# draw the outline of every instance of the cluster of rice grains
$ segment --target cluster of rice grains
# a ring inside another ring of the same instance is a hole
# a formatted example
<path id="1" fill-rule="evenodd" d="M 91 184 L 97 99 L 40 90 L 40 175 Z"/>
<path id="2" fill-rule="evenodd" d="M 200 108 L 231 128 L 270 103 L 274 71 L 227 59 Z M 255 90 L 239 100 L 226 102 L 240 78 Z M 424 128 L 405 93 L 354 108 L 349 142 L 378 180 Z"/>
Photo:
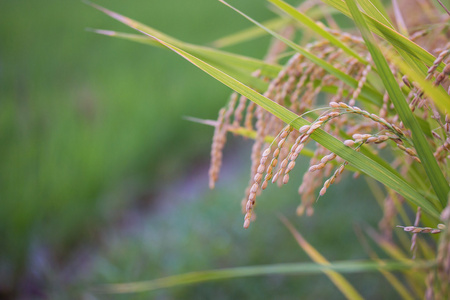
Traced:
<path id="1" fill-rule="evenodd" d="M 357 151 L 365 145 L 370 145 L 373 152 L 390 145 L 401 155 L 395 155 L 394 166 L 409 166 L 413 161 L 421 163 L 411 143 L 409 130 L 405 129 L 386 93 L 379 106 L 361 101 L 360 96 L 363 86 L 369 85 L 368 76 L 372 69 L 370 56 L 361 38 L 335 30 L 327 30 L 369 62 L 365 64 L 347 54 L 327 41 L 317 41 L 309 44 L 304 48 L 358 81 L 357 86 L 351 87 L 307 59 L 301 54 L 294 54 L 275 78 L 264 78 L 257 71 L 253 76 L 258 76 L 269 83 L 264 96 L 287 108 L 299 116 L 303 115 L 311 123 L 296 130 L 242 96 L 233 93 L 227 106 L 220 111 L 213 140 L 211 155 L 210 184 L 211 189 L 217 180 L 222 160 L 222 150 L 226 140 L 227 131 L 240 132 L 255 139 L 251 155 L 251 179 L 242 202 L 242 209 L 245 214 L 243 227 L 247 228 L 254 217 L 255 200 L 258 194 L 267 187 L 269 182 L 280 185 L 288 183 L 291 171 L 296 164 L 297 159 L 315 131 L 321 129 L 342 140 L 345 145 Z M 323 196 L 333 183 L 339 180 L 348 163 L 316 142 L 308 148 L 310 168 L 304 175 L 299 188 L 301 202 L 297 209 L 297 214 L 313 214 L 313 205 L 319 196 Z M 393 72 L 409 101 L 411 110 L 424 119 L 434 118 L 436 126 L 428 138 L 435 151 L 435 156 L 442 165 L 446 164 L 449 157 L 450 145 L 450 115 L 441 116 L 423 92 L 392 66 Z M 433 66 L 429 68 L 427 79 L 449 90 L 450 63 L 446 66 L 443 72 L 436 72 L 437 66 L 442 62 L 446 63 L 450 57 L 450 43 L 434 50 L 437 58 Z M 407 168 L 398 170 L 406 176 Z M 396 214 L 385 212 L 391 218 L 395 218 Z M 415 36 L 422 37 L 427 34 L 422 33 Z"/>

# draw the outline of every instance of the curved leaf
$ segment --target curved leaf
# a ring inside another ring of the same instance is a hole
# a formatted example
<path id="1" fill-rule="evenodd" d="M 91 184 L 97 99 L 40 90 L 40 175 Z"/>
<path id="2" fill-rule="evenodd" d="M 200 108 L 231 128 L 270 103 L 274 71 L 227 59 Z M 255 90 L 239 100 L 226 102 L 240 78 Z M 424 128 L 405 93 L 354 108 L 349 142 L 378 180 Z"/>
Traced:
<path id="1" fill-rule="evenodd" d="M 299 11 L 290 5 L 285 2 L 281 0 L 269 0 L 270 2 L 296 20 L 302 23 L 315 32 L 320 35 L 331 43 L 339 48 L 362 63 L 367 64 L 368 62 L 357 53 L 334 36 L 317 24 L 315 21 L 305 14 Z"/>
<path id="2" fill-rule="evenodd" d="M 281 220 L 291 233 L 294 237 L 299 245 L 307 254 L 313 261 L 319 264 L 324 265 L 331 265 L 331 263 L 324 257 L 310 244 L 306 241 L 303 237 L 286 218 L 282 216 Z M 353 286 L 339 273 L 333 270 L 328 270 L 324 272 L 340 291 L 345 295 L 347 299 L 364 299 Z"/>
<path id="3" fill-rule="evenodd" d="M 88 4 L 99 10 L 122 23 L 128 26 L 152 35 L 192 54 L 214 65 L 219 63 L 223 65 L 226 64 L 247 71 L 249 75 L 256 70 L 261 70 L 261 74 L 270 78 L 275 77 L 282 70 L 280 65 L 268 63 L 262 60 L 244 56 L 213 48 L 195 45 L 183 42 L 146 25 L 97 5 L 88 1 L 84 1 Z M 97 33 L 124 38 L 145 43 L 148 37 L 144 36 L 140 38 L 132 35 L 119 33 L 112 31 L 96 31 Z M 149 43 L 153 45 L 150 41 Z"/>
<path id="4" fill-rule="evenodd" d="M 262 28 L 268 32 L 273 36 L 283 42 L 294 50 L 303 55 L 312 62 L 316 64 L 324 69 L 353 88 L 357 88 L 358 84 L 357 80 L 347 74 L 336 68 L 334 66 L 305 49 L 296 44 L 290 40 L 265 27 L 245 14 L 224 1 L 225 0 L 218 0 L 227 6 L 234 10 L 253 23 L 257 25 Z M 382 95 L 376 90 L 366 84 L 364 84 L 360 94 L 365 97 L 375 104 L 380 105 L 382 102 Z"/>
<path id="5" fill-rule="evenodd" d="M 332 152 L 336 154 L 364 173 L 377 180 L 396 191 L 408 200 L 417 205 L 422 207 L 423 211 L 432 217 L 438 219 L 439 213 L 434 206 L 401 177 L 397 174 L 391 171 L 360 153 L 346 146 L 339 140 L 319 128 L 310 137 Z M 286 123 L 290 124 L 297 129 L 304 125 L 310 123 L 304 119 L 299 117 L 294 113 L 267 98 L 220 70 L 208 64 L 191 54 L 168 43 L 148 33 L 141 31 L 143 33 L 151 37 L 172 50 L 216 79 L 252 101 L 277 117 Z"/>
<path id="6" fill-rule="evenodd" d="M 381 78 L 400 118 L 407 128 L 411 129 L 413 143 L 430 181 L 442 205 L 441 209 L 446 206 L 448 193 L 450 188 L 441 170 L 440 169 L 420 126 L 409 107 L 391 70 L 385 58 L 377 46 L 376 42 L 369 29 L 362 14 L 354 0 L 346 0 L 348 7 L 352 14 L 354 20 L 360 31 L 371 54 L 373 60 L 376 65 Z"/>
<path id="7" fill-rule="evenodd" d="M 362 14 L 370 30 L 384 39 L 393 45 L 397 50 L 401 50 L 407 53 L 411 56 L 417 59 L 425 64 L 431 66 L 436 58 L 434 56 L 424 49 L 404 36 L 400 34 L 391 28 L 390 28 L 364 13 Z M 351 18 L 353 17 L 344 1 L 340 0 L 320 0 L 323 2 L 335 8 L 348 17 Z M 442 63 L 436 69 L 441 72 L 446 64 Z"/>
<path id="8" fill-rule="evenodd" d="M 318 274 L 328 271 L 333 271 L 341 273 L 352 273 L 377 272 L 381 270 L 398 271 L 413 269 L 425 269 L 433 266 L 434 262 L 420 261 L 420 260 L 404 262 L 389 260 L 385 261 L 381 260 L 377 262 L 371 261 L 352 261 L 334 262 L 329 265 L 323 265 L 312 263 L 293 263 L 258 266 L 243 267 L 206 271 L 192 272 L 153 280 L 127 283 L 105 285 L 95 288 L 94 291 L 100 293 L 137 293 L 178 286 L 212 281 L 246 277 L 255 276 L 274 275 L 279 274 L 283 275 Z"/>

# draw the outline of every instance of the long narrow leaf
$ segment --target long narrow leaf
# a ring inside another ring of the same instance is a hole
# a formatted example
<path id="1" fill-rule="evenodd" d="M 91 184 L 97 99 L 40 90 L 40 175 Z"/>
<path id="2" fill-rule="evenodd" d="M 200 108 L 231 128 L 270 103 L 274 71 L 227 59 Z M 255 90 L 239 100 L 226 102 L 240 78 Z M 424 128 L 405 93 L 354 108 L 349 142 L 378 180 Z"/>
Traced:
<path id="1" fill-rule="evenodd" d="M 365 11 L 365 13 L 384 25 L 390 28 L 395 30 L 393 25 L 392 24 L 388 19 L 371 1 L 372 0 L 358 0 L 358 2 L 363 10 Z"/>
<path id="2" fill-rule="evenodd" d="M 200 57 L 210 65 L 220 68 L 249 86 L 259 91 L 264 91 L 268 88 L 268 83 L 259 77 L 252 76 L 252 72 L 262 64 L 255 62 L 253 58 L 247 58 L 234 55 L 236 54 L 218 52 L 205 50 L 206 51 L 201 51 Z M 161 47 L 167 49 L 160 43 L 145 35 L 139 34 L 132 34 L 117 32 L 109 30 L 97 30 L 89 30 L 96 33 L 108 36 L 120 38 L 140 43 Z M 262 74 L 271 78 L 277 75 L 275 68 L 268 72 L 267 71 Z M 185 49 L 190 49 L 193 48 L 185 45 Z M 190 53 L 197 53 L 199 52 L 193 51 Z"/>
<path id="3" fill-rule="evenodd" d="M 221 50 L 192 44 L 183 42 L 146 25 L 97 5 L 85 0 L 86 3 L 103 12 L 111 17 L 128 26 L 147 33 L 167 42 L 204 60 L 214 64 L 221 63 L 226 64 L 246 70 L 250 74 L 256 70 L 261 70 L 262 75 L 272 78 L 276 76 L 281 69 L 280 65 L 268 63 L 264 61 L 257 59 L 235 54 Z M 97 33 L 107 34 L 113 36 L 118 36 L 119 34 L 112 31 L 103 31 Z M 122 38 L 130 38 L 130 35 L 121 35 Z M 131 40 L 137 41 L 137 37 L 132 37 Z M 149 39 L 145 35 L 143 39 Z"/>
<path id="4" fill-rule="evenodd" d="M 232 46 L 240 43 L 249 41 L 268 34 L 267 32 L 257 26 L 253 26 L 253 27 L 245 29 L 224 37 L 218 39 L 211 43 L 211 46 L 218 48 L 222 48 Z M 273 30 L 277 30 L 283 28 L 292 21 L 287 18 L 276 18 L 262 23 L 264 24 L 264 26 Z"/>
<path id="5" fill-rule="evenodd" d="M 315 32 L 320 35 L 334 45 L 341 49 L 348 54 L 352 56 L 362 63 L 367 64 L 368 62 L 357 53 L 334 36 L 317 24 L 315 21 L 305 14 L 299 11 L 290 5 L 285 2 L 281 0 L 269 0 L 270 2 L 296 20 L 302 23 Z"/>
<path id="6" fill-rule="evenodd" d="M 435 59 L 435 57 L 427 51 L 401 34 L 379 22 L 373 18 L 362 12 L 362 14 L 369 27 L 372 32 L 378 35 L 390 43 L 398 50 L 402 50 L 427 65 L 432 65 Z M 347 6 L 343 0 L 320 0 L 323 2 L 335 8 L 352 19 L 352 15 Z M 442 72 L 445 65 L 446 64 L 442 63 L 438 66 L 437 70 Z"/>
<path id="7" fill-rule="evenodd" d="M 165 47 L 153 39 L 141 34 L 132 34 L 120 32 L 118 32 L 110 30 L 94 29 L 88 28 L 87 31 L 89 31 L 102 35 L 111 37 L 115 37 L 144 44 L 162 48 L 166 48 Z"/>
<path id="8" fill-rule="evenodd" d="M 392 21 L 391 21 L 389 16 L 386 10 L 386 8 L 384 4 L 383 5 L 382 0 L 371 0 L 371 2 L 378 10 L 384 17 L 388 22 L 392 24 Z"/>
<path id="9" fill-rule="evenodd" d="M 283 42 L 294 50 L 303 55 L 309 60 L 327 71 L 353 88 L 357 88 L 358 84 L 358 81 L 352 77 L 331 65 L 331 64 L 322 59 L 321 59 L 312 53 L 296 44 L 290 40 L 263 26 L 263 25 L 258 22 L 232 6 L 223 0 L 218 0 L 235 11 L 244 17 L 251 22 L 257 25 L 262 28 L 268 32 L 273 36 Z M 378 105 L 382 104 L 382 94 L 365 84 L 361 91 L 361 95 L 363 95 L 369 99 L 374 103 Z"/>
<path id="10" fill-rule="evenodd" d="M 404 74 L 408 74 L 408 78 L 417 84 L 428 97 L 430 97 L 437 106 L 442 111 L 450 111 L 450 95 L 446 93 L 442 87 L 437 87 L 433 85 L 430 81 L 425 80 L 424 76 L 416 72 L 407 64 L 399 57 L 392 52 L 390 52 L 386 49 L 383 50 L 388 56 L 391 62 Z"/>
<path id="11" fill-rule="evenodd" d="M 235 45 L 243 42 L 247 42 L 257 38 L 268 34 L 268 32 L 257 26 L 254 26 L 249 28 L 242 30 L 221 38 L 211 43 L 211 47 L 212 46 L 216 48 L 221 48 Z M 330 7 L 320 7 L 315 6 L 311 7 L 307 2 L 303 2 L 304 5 L 300 5 L 299 9 L 305 6 L 309 16 L 312 18 L 319 18 L 323 16 L 325 12 L 330 14 L 334 14 L 339 13 Z M 264 26 L 274 31 L 282 28 L 291 23 L 292 23 L 292 19 L 281 17 L 283 18 L 277 18 L 262 22 Z"/>
<path id="12" fill-rule="evenodd" d="M 368 233 L 370 237 L 374 240 L 377 246 L 385 252 L 388 256 L 397 261 L 407 262 L 411 260 L 408 253 L 407 255 L 399 246 L 384 238 L 372 228 L 368 228 Z M 416 295 L 420 295 L 423 294 L 422 285 L 424 281 L 424 273 L 413 271 L 415 270 L 408 270 L 403 273 L 414 290 Z"/>
<path id="13" fill-rule="evenodd" d="M 320 129 L 318 129 L 310 136 L 315 140 L 326 148 L 341 157 L 362 172 L 370 176 L 396 191 L 401 195 L 416 205 L 421 206 L 424 212 L 428 213 L 431 217 L 439 219 L 439 213 L 434 206 L 402 178 L 396 174 L 360 153 L 346 146 L 339 140 Z M 290 124 L 297 129 L 304 125 L 309 124 L 305 119 L 299 118 L 296 114 L 281 106 L 248 87 L 243 84 L 222 71 L 209 65 L 196 57 L 174 46 L 147 33 L 141 32 L 151 37 L 192 63 L 216 79 L 252 101 L 277 117 L 286 123 Z"/>
<path id="14" fill-rule="evenodd" d="M 315 263 L 327 266 L 332 265 L 328 260 L 324 257 L 310 244 L 306 241 L 303 237 L 285 217 L 281 216 L 280 219 L 288 229 L 294 237 L 299 245 Z M 331 270 L 324 271 L 324 272 L 340 291 L 344 294 L 347 299 L 364 299 L 359 293 L 342 275 L 335 271 Z"/>
<path id="15" fill-rule="evenodd" d="M 311 137 L 326 148 L 340 156 L 358 169 L 395 190 L 417 205 L 422 206 L 431 216 L 438 217 L 437 210 L 412 187 L 399 177 L 367 157 L 347 147 L 335 138 L 322 130 L 318 129 Z M 288 110 L 242 84 L 219 70 L 215 69 L 180 49 L 172 48 L 173 50 L 215 78 L 239 93 L 243 95 L 282 120 L 298 129 L 302 126 L 309 123 Z M 168 44 L 161 41 L 160 42 L 170 48 Z"/>
<path id="16" fill-rule="evenodd" d="M 389 260 L 382 263 L 370 261 L 354 261 L 334 262 L 330 265 L 323 265 L 312 263 L 293 263 L 233 268 L 217 270 L 193 272 L 153 280 L 127 283 L 105 285 L 93 289 L 99 293 L 137 293 L 178 286 L 212 281 L 238 278 L 255 276 L 274 275 L 290 275 L 313 274 L 320 274 L 326 271 L 333 271 L 341 273 L 352 273 L 375 272 L 382 270 L 398 271 L 414 269 L 423 269 L 432 267 L 434 263 L 425 261 L 403 262 Z"/>
<path id="17" fill-rule="evenodd" d="M 398 293 L 403 299 L 408 300 L 413 300 L 414 298 L 408 290 L 400 280 L 398 280 L 396 276 L 390 272 L 385 270 L 380 270 L 380 273 L 385 277 L 388 282 Z M 379 258 L 376 252 L 372 248 L 368 242 L 362 230 L 359 226 L 356 226 L 355 229 L 356 234 L 366 252 L 367 252 L 372 260 L 377 262 L 382 263 Z M 383 205 L 382 202 L 384 202 L 384 195 L 380 195 L 380 204 Z M 371 190 L 377 194 L 380 190 L 376 188 Z M 373 180 L 368 180 L 368 183 L 376 184 Z M 406 274 L 406 272 L 403 273 Z"/>
<path id="18" fill-rule="evenodd" d="M 378 71 L 386 89 L 401 119 L 407 128 L 411 129 L 413 143 L 418 155 L 421 160 L 429 179 L 443 207 L 445 207 L 447 202 L 447 196 L 450 188 L 446 180 L 435 159 L 427 141 L 421 129 L 419 124 L 410 109 L 393 75 L 385 58 L 379 49 L 374 38 L 371 33 L 363 16 L 354 0 L 346 0 L 348 7 L 352 14 L 353 18 L 363 37 L 374 62 L 377 67 Z"/>

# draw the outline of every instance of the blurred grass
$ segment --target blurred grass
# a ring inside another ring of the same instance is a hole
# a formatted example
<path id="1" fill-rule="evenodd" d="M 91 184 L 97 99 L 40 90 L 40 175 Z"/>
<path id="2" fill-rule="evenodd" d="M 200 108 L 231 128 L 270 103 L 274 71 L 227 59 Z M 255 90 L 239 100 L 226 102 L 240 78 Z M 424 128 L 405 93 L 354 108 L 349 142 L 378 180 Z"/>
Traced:
<path id="1" fill-rule="evenodd" d="M 102 294 L 90 294 L 89 289 L 108 283 L 120 283 L 154 279 L 188 272 L 230 267 L 311 261 L 279 219 L 277 213 L 283 213 L 321 253 L 331 261 L 367 258 L 353 230 L 353 224 L 375 224 L 382 213 L 369 194 L 363 199 L 358 198 L 367 188 L 362 178 L 352 182 L 346 180 L 330 189 L 316 204 L 314 217 L 297 218 L 295 211 L 299 198 L 294 180 L 299 181 L 307 166 L 305 159 L 293 172 L 292 182 L 280 189 L 272 185 L 260 196 L 256 222 L 247 230 L 242 230 L 242 216 L 238 212 L 240 202 L 247 180 L 249 163 L 248 152 L 236 152 L 232 150 L 226 154 L 226 169 L 215 191 L 208 191 L 207 182 L 196 176 L 196 181 L 185 179 L 175 182 L 179 191 L 168 188 L 159 196 L 165 206 L 156 209 L 149 215 L 145 213 L 131 216 L 135 224 L 120 231 L 114 230 L 105 235 L 101 248 L 89 254 L 90 267 L 75 275 L 73 291 L 86 295 L 94 295 L 99 299 L 228 299 L 232 298 L 261 299 L 345 299 L 336 287 L 323 275 L 299 276 L 268 276 L 227 280 L 128 295 Z M 393 298 L 394 293 L 381 274 L 346 274 L 345 276 L 366 299 Z M 54 278 L 53 286 L 62 286 L 60 278 Z M 196 192 L 192 192 L 192 186 L 200 187 Z M 60 299 L 61 294 L 55 294 L 55 299 Z M 340 194 L 347 194 L 344 199 Z M 347 207 L 352 207 L 351 213 Z"/>
<path id="2" fill-rule="evenodd" d="M 57 259 L 63 259 L 71 247 L 98 236 L 101 224 L 119 214 L 144 189 L 154 189 L 162 181 L 171 180 L 181 174 L 192 158 L 207 155 L 212 129 L 195 125 L 182 120 L 183 114 L 204 118 L 214 118 L 228 95 L 228 90 L 192 67 L 168 51 L 99 36 L 85 31 L 86 27 L 125 29 L 112 20 L 103 17 L 91 8 L 78 1 L 37 1 L 1 2 L 0 35 L 2 43 L 0 50 L 0 96 L 0 199 L 0 234 L 2 241 L 0 252 L 0 290 L 9 288 L 26 271 L 32 245 L 49 245 Z M 128 1 L 125 6 L 122 1 L 97 1 L 187 41 L 206 44 L 216 38 L 241 28 L 243 22 L 235 18 L 229 23 L 231 12 L 226 12 L 220 4 L 211 1 L 199 0 L 188 2 L 166 2 Z M 263 57 L 267 39 L 253 42 L 247 50 L 257 57 Z M 268 15 L 261 5 L 260 16 Z"/>

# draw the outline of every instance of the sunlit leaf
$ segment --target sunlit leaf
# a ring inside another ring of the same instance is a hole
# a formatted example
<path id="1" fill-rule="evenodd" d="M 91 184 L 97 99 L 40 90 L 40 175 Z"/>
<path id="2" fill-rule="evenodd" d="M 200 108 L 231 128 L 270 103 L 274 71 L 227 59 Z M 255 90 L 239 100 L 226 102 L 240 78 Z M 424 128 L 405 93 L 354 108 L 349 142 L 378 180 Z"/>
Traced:
<path id="1" fill-rule="evenodd" d="M 268 0 L 272 3 L 277 7 L 289 15 L 296 20 L 302 23 L 310 29 L 320 35 L 334 45 L 341 49 L 348 54 L 352 56 L 362 63 L 367 64 L 368 62 L 357 53 L 323 28 L 323 27 L 318 25 L 315 21 L 305 14 L 296 9 L 285 2 L 281 0 Z"/>
<path id="2" fill-rule="evenodd" d="M 296 44 L 290 40 L 267 28 L 258 22 L 254 20 L 245 14 L 224 1 L 222 0 L 218 0 L 235 11 L 244 17 L 248 20 L 265 30 L 273 36 L 281 41 L 296 51 L 304 56 L 309 60 L 315 64 L 321 67 L 347 84 L 353 88 L 357 88 L 358 84 L 357 80 L 340 70 L 336 68 L 332 65 L 324 60 L 318 57 L 306 49 Z M 377 91 L 371 87 L 364 83 L 361 94 L 372 102 L 378 105 L 382 103 L 382 95 Z"/>
<path id="3" fill-rule="evenodd" d="M 384 56 L 379 49 L 374 38 L 371 33 L 362 14 L 358 8 L 354 0 L 346 0 L 346 2 L 355 22 L 359 29 L 371 54 L 373 60 L 377 68 L 381 78 L 400 118 L 407 128 L 411 129 L 414 146 L 423 165 L 430 181 L 442 205 L 441 209 L 446 206 L 448 193 L 450 188 L 434 157 L 429 145 L 415 117 L 411 111 L 389 66 Z"/>
<path id="4" fill-rule="evenodd" d="M 422 207 L 424 212 L 437 219 L 439 218 L 439 214 L 435 207 L 400 176 L 396 174 L 362 154 L 346 146 L 334 137 L 330 135 L 322 130 L 318 129 L 310 136 L 315 140 L 328 149 L 342 158 L 361 171 L 386 185 L 396 191 L 410 201 L 415 204 Z M 299 117 L 294 113 L 267 98 L 233 78 L 219 69 L 215 68 L 194 56 L 148 33 L 143 32 L 180 55 L 216 79 L 257 104 L 286 123 L 290 124 L 297 129 L 304 125 L 309 124 L 305 119 Z"/>
<path id="5" fill-rule="evenodd" d="M 363 16 L 368 25 L 370 30 L 374 33 L 378 35 L 390 43 L 398 50 L 405 51 L 409 55 L 415 58 L 419 61 L 426 65 L 432 65 L 435 59 L 435 57 L 427 51 L 401 34 L 390 28 L 364 13 L 362 13 Z M 337 9 L 348 17 L 352 18 L 352 15 L 349 10 L 346 4 L 343 0 L 320 0 L 323 2 Z M 437 70 L 442 72 L 443 68 L 446 64 L 442 63 L 438 66 Z"/>
<path id="6" fill-rule="evenodd" d="M 280 219 L 285 225 L 294 237 L 300 246 L 314 262 L 326 266 L 333 265 L 324 257 L 310 244 L 306 241 L 300 233 L 293 226 L 285 217 L 281 216 Z M 342 275 L 335 271 L 331 270 L 324 271 L 324 272 L 340 291 L 344 294 L 347 299 L 364 299 L 359 293 Z"/>

